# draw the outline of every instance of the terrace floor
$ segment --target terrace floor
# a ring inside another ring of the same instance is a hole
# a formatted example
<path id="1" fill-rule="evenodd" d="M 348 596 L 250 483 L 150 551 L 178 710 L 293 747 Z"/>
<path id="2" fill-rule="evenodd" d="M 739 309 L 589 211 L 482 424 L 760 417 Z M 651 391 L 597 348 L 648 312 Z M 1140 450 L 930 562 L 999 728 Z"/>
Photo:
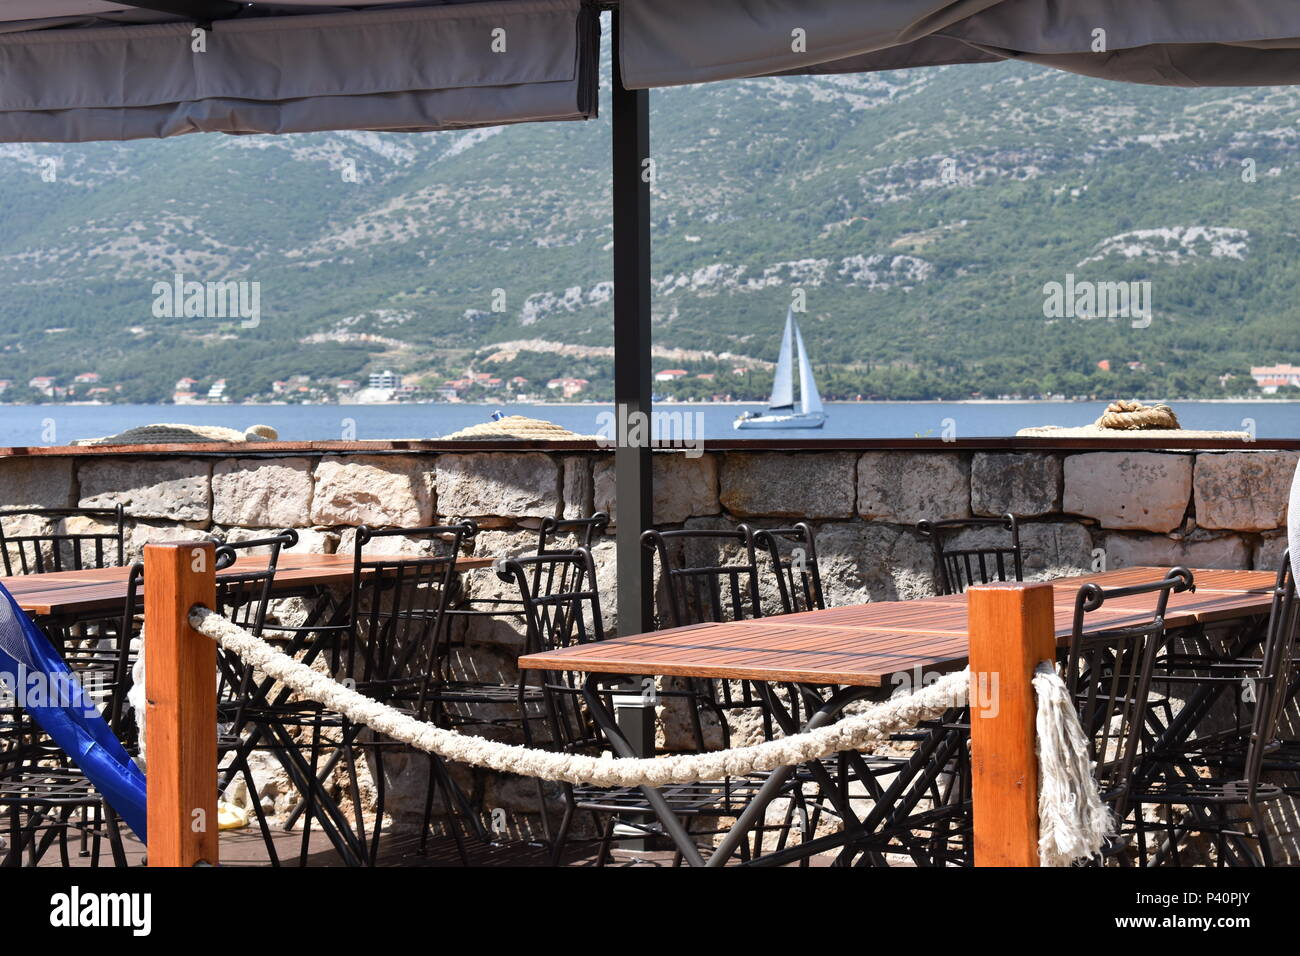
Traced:
<path id="1" fill-rule="evenodd" d="M 442 836 L 430 838 L 425 855 L 420 852 L 418 832 L 413 828 L 385 833 L 381 846 L 379 867 L 461 867 L 462 863 L 453 840 Z M 517 842 L 489 847 L 469 840 L 467 846 L 472 866 L 525 867 L 549 867 L 549 851 L 544 847 Z M 225 831 L 220 836 L 221 865 L 234 867 L 268 867 L 266 851 L 257 829 Z M 667 851 L 636 852 L 614 849 L 614 866 L 672 866 L 673 854 Z M 322 834 L 314 832 L 311 838 L 311 851 L 307 864 L 312 867 L 343 867 L 343 863 Z M 276 831 L 275 836 L 277 850 L 285 866 L 296 866 L 302 840 L 300 831 Z M 596 843 L 575 841 L 562 864 L 568 867 L 590 867 L 596 863 Z M 133 835 L 126 833 L 124 842 L 130 866 L 143 865 L 145 848 Z M 72 867 L 90 867 L 91 857 L 78 855 L 75 837 L 70 837 L 69 862 Z M 50 848 L 39 865 L 58 868 L 62 865 L 56 848 Z M 106 842 L 101 853 L 100 866 L 112 866 Z"/>

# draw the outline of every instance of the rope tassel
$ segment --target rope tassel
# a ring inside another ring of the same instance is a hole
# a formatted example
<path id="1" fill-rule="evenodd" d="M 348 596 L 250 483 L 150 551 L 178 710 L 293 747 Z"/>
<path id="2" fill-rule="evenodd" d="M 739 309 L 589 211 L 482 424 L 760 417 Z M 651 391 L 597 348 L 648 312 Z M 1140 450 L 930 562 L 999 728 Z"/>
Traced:
<path id="1" fill-rule="evenodd" d="M 1037 702 L 1036 717 L 1036 748 L 1040 774 L 1038 807 L 1040 865 L 1046 867 L 1065 867 L 1079 860 L 1095 858 L 1115 828 L 1112 812 L 1100 797 L 1087 742 L 1071 696 L 1052 662 L 1043 661 L 1036 669 L 1033 679 Z"/>

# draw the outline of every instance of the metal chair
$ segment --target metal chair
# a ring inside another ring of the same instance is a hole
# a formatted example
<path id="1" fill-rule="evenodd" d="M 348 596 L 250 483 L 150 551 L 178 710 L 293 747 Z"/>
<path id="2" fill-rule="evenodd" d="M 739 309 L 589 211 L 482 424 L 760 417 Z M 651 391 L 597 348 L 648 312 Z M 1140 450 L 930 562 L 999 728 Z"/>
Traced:
<path id="1" fill-rule="evenodd" d="M 791 527 L 759 530 L 754 534 L 755 546 L 765 549 L 770 559 L 770 567 L 777 584 L 783 613 L 787 614 L 825 608 L 814 535 L 808 522 L 800 522 Z"/>
<path id="2" fill-rule="evenodd" d="M 538 546 L 536 553 L 540 555 L 573 549 L 562 547 L 553 547 L 559 538 L 572 538 L 572 547 L 583 548 L 590 551 L 607 530 L 610 522 L 609 514 L 602 512 L 597 512 L 588 518 L 574 519 L 561 519 L 548 516 L 542 520 L 539 530 Z"/>
<path id="3" fill-rule="evenodd" d="M 1105 589 L 1094 583 L 1083 584 L 1076 596 L 1070 645 L 1063 669 L 1064 680 L 1077 708 L 1103 801 L 1110 805 L 1118 821 L 1124 820 L 1129 812 L 1136 771 L 1144 744 L 1149 741 L 1148 715 L 1155 664 L 1166 643 L 1165 619 L 1169 595 L 1195 589 L 1190 571 L 1175 567 L 1161 580 L 1137 585 Z M 1100 610 L 1107 601 L 1153 594 L 1155 603 L 1150 613 L 1131 613 L 1138 621 L 1097 629 L 1087 629 L 1087 615 Z M 1127 844 L 1114 840 L 1102 850 L 1104 856 L 1118 857 Z M 1140 845 L 1143 831 L 1140 812 L 1136 824 Z"/>
<path id="4" fill-rule="evenodd" d="M 292 779 L 304 780 L 289 762 L 284 741 L 289 737 L 285 713 L 279 712 L 262 697 L 263 689 L 255 684 L 254 669 L 235 655 L 218 646 L 218 725 L 225 730 L 218 735 L 218 792 L 225 793 L 237 777 L 243 780 L 272 867 L 281 863 L 248 759 L 253 749 L 275 751 Z M 216 588 L 216 611 L 260 638 L 264 636 L 280 551 L 297 545 L 299 537 L 295 530 L 287 529 L 271 536 L 218 544 L 215 554 L 216 568 L 221 573 Z M 264 551 L 265 562 L 230 573 L 243 552 Z M 310 802 L 313 789 L 306 787 L 306 796 Z M 292 707 L 290 713 L 297 714 L 298 708 Z"/>
<path id="5" fill-rule="evenodd" d="M 1200 730 L 1192 740 L 1164 735 L 1153 741 L 1129 798 L 1135 809 L 1140 863 L 1147 864 L 1142 805 L 1165 806 L 1168 840 L 1154 856 L 1157 864 L 1167 857 L 1178 866 L 1180 836 L 1195 832 L 1213 835 L 1218 864 L 1273 865 L 1275 861 L 1264 827 L 1263 806 L 1288 792 L 1281 785 L 1263 780 L 1264 772 L 1293 773 L 1300 771 L 1297 748 L 1283 739 L 1279 731 L 1282 714 L 1296 687 L 1296 643 L 1300 633 L 1300 612 L 1288 557 L 1284 554 L 1277 575 L 1259 659 L 1236 656 L 1227 663 L 1240 668 L 1239 678 L 1219 671 L 1210 676 L 1205 700 L 1212 700 L 1232 691 L 1242 717 L 1224 730 Z M 1169 807 L 1185 807 L 1186 816 L 1175 822 Z M 1169 681 L 1169 676 L 1157 671 L 1155 682 Z M 1188 679 L 1195 684 L 1200 678 L 1194 674 Z M 1201 700 L 1195 710 L 1204 711 Z"/>
<path id="6" fill-rule="evenodd" d="M 1023 579 L 1023 560 L 1017 517 L 1011 513 L 999 518 L 968 518 L 933 521 L 923 520 L 916 525 L 919 534 L 930 541 L 934 558 L 937 594 L 963 593 L 970 584 Z M 978 531 L 987 529 L 1002 529 L 1009 533 L 1004 543 L 966 547 L 955 546 L 963 532 Z"/>
<path id="7" fill-rule="evenodd" d="M 518 586 L 528 621 L 528 652 L 533 653 L 603 640 L 604 634 L 592 556 L 586 548 L 508 560 L 498 573 Z M 525 723 L 525 738 L 528 746 L 545 746 L 568 753 L 600 753 L 614 749 L 607 735 L 612 730 L 613 696 L 627 692 L 618 676 L 609 676 L 591 696 L 579 675 L 565 672 L 542 672 L 538 688 L 543 696 L 545 721 L 537 728 Z M 537 789 L 544 831 L 552 843 L 552 863 L 558 863 L 568 842 L 575 814 L 590 813 L 601 837 L 598 864 L 606 863 L 617 823 L 651 835 L 662 830 L 642 788 L 560 784 L 566 805 L 559 826 L 553 832 L 540 781 Z M 704 821 L 738 817 L 762 783 L 750 777 L 662 787 L 659 792 L 687 829 Z M 703 842 L 721 830 L 705 828 L 694 832 Z M 546 591 L 533 591 L 533 581 L 553 582 Z"/>
<path id="8" fill-rule="evenodd" d="M 71 866 L 68 837 L 72 831 L 80 835 L 80 854 L 89 857 L 92 866 L 99 866 L 103 840 L 108 842 L 113 864 L 127 866 L 120 822 L 116 814 L 81 771 L 23 712 L 18 699 L 0 700 L 0 812 L 7 812 L 6 846 L 2 866 L 21 866 L 25 855 L 28 865 L 36 866 L 56 841 L 62 865 Z M 128 702 L 134 653 L 132 646 L 143 578 L 143 564 L 131 565 L 123 613 L 115 626 L 66 645 L 62 654 L 78 680 L 129 753 L 136 752 L 137 731 Z"/>
<path id="9" fill-rule="evenodd" d="M 575 519 L 561 519 L 550 516 L 544 517 L 539 527 L 535 555 L 566 552 L 575 547 L 590 549 L 605 533 L 609 524 L 609 515 L 604 512 L 598 512 L 587 518 Z M 453 625 L 448 628 L 449 641 L 454 631 L 454 622 L 459 619 L 515 617 L 522 625 L 524 618 L 524 610 L 519 598 L 511 596 L 479 596 L 467 597 L 463 596 L 456 604 L 447 608 L 446 613 Z M 541 582 L 533 582 L 535 591 Z"/>
<path id="10" fill-rule="evenodd" d="M 357 528 L 355 540 L 349 636 L 345 658 L 335 670 L 340 677 L 351 677 L 360 693 L 446 726 L 464 726 L 455 698 L 456 692 L 467 689 L 459 683 L 452 658 L 448 610 L 457 594 L 456 559 L 477 535 L 477 525 L 467 520 L 453 525 L 387 529 Z M 349 765 L 358 828 L 364 841 L 364 823 L 360 815 L 361 795 L 356 783 L 354 752 L 361 751 L 370 755 L 376 811 L 369 861 L 377 858 L 386 797 L 384 754 L 398 744 L 378 738 L 340 717 L 342 752 Z M 472 820 L 472 813 L 438 757 L 430 754 L 428 806 L 438 786 L 455 799 L 466 818 Z M 365 551 L 370 544 L 396 538 L 419 542 L 425 555 L 408 557 L 370 557 Z M 499 702 L 513 706 L 514 696 L 501 694 Z M 459 830 L 453 825 L 452 830 L 464 859 Z"/>
<path id="11" fill-rule="evenodd" d="M 119 505 L 113 508 L 95 509 L 61 508 L 13 508 L 0 510 L 0 560 L 7 576 L 125 565 L 125 517 L 123 507 Z M 66 525 L 68 518 L 80 518 L 107 524 L 111 530 L 99 531 L 57 531 L 53 530 L 6 532 L 5 519 L 29 517 L 53 526 Z"/>
<path id="12" fill-rule="evenodd" d="M 756 543 L 753 530 L 743 522 L 733 530 L 713 529 L 648 530 L 642 534 L 641 543 L 657 559 L 660 576 L 661 625 L 672 627 L 764 617 L 760 594 Z M 693 703 L 688 710 L 696 746 L 700 750 L 709 749 L 703 714 L 712 715 L 723 747 L 730 746 L 731 734 L 726 712 L 749 710 L 761 715 L 763 735 L 770 738 L 775 730 L 768 699 L 751 683 L 691 678 L 682 682 L 686 690 L 680 690 L 669 680 L 659 694 L 664 697 L 686 698 Z"/>

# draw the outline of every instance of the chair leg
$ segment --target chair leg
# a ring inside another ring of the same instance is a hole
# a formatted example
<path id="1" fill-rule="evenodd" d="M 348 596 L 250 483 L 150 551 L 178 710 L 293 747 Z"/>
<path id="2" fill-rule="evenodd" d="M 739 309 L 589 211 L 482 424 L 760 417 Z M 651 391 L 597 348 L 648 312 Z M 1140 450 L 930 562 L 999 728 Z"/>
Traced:
<path id="1" fill-rule="evenodd" d="M 1215 811 L 1215 841 L 1217 854 L 1216 867 L 1223 868 L 1227 866 L 1226 859 L 1226 830 L 1227 826 L 1226 817 L 1226 808 L 1220 804 Z"/>
<path id="2" fill-rule="evenodd" d="M 308 865 L 310 836 L 313 816 L 315 811 L 314 800 L 314 788 L 308 787 L 306 793 L 300 795 L 300 804 L 303 808 L 303 833 L 300 852 L 299 867 L 304 868 Z M 318 780 L 320 751 L 321 730 L 320 719 L 313 721 L 310 751 L 310 780 Z M 287 822 L 286 826 L 293 825 Z"/>
<path id="3" fill-rule="evenodd" d="M 427 846 L 432 820 L 436 780 L 435 758 L 431 755 L 427 757 L 429 766 L 426 783 L 426 792 L 423 809 L 421 825 L 421 833 L 419 845 L 419 852 L 423 855 L 427 855 Z"/>
<path id="4" fill-rule="evenodd" d="M 7 831 L 8 837 L 5 856 L 0 862 L 0 866 L 17 866 L 21 856 L 22 830 L 21 815 L 17 804 L 9 804 L 9 827 Z"/>
<path id="5" fill-rule="evenodd" d="M 71 866 L 68 842 L 69 829 L 72 825 L 72 817 L 77 810 L 82 808 L 66 807 L 59 815 L 58 836 L 60 860 L 61 864 L 65 869 Z"/>
<path id="6" fill-rule="evenodd" d="M 357 765 L 354 747 L 356 745 L 355 734 L 351 732 L 351 723 L 345 720 L 342 727 L 343 735 L 342 742 L 345 766 L 349 781 L 349 792 L 353 802 L 353 812 L 356 823 L 356 832 L 358 848 L 363 857 L 361 861 L 362 865 L 368 865 L 374 861 L 365 859 L 367 842 L 362 802 L 357 776 Z"/>
<path id="7" fill-rule="evenodd" d="M 382 743 L 377 743 L 374 748 L 375 754 L 375 772 L 373 776 L 373 782 L 375 786 L 376 800 L 375 819 L 371 842 L 370 855 L 370 865 L 375 866 L 378 860 L 384 820 L 384 812 L 386 804 L 386 784 L 383 755 L 385 748 Z"/>
<path id="8" fill-rule="evenodd" d="M 113 809 L 105 803 L 104 808 L 105 814 L 105 826 L 115 867 L 124 867 L 128 865 L 124 846 L 122 841 L 120 820 Z"/>
<path id="9" fill-rule="evenodd" d="M 267 850 L 269 861 L 272 867 L 279 868 L 281 864 L 268 821 L 261 805 L 254 778 L 246 758 L 240 758 L 240 764 L 239 773 L 243 776 L 260 832 Z"/>
<path id="10" fill-rule="evenodd" d="M 93 808 L 92 821 L 92 833 L 90 834 L 89 849 L 85 855 L 89 856 L 91 868 L 98 868 L 101 855 L 104 823 L 103 818 L 103 809 L 106 804 L 102 803 Z"/>
<path id="11" fill-rule="evenodd" d="M 1264 867 L 1274 867 L 1275 862 L 1268 834 L 1264 826 L 1263 815 L 1258 805 L 1252 804 L 1249 809 L 1252 825 L 1255 831 L 1258 842 L 1261 861 Z"/>
<path id="12" fill-rule="evenodd" d="M 611 814 L 605 827 L 598 849 L 597 866 L 603 868 L 607 860 L 612 860 L 612 854 L 610 850 L 616 824 L 616 817 Z"/>
<path id="13" fill-rule="evenodd" d="M 551 847 L 550 862 L 551 867 L 558 867 L 566 844 L 575 809 L 572 794 L 566 791 L 565 798 L 565 807 Z"/>
<path id="14" fill-rule="evenodd" d="M 448 828 L 456 844 L 457 850 L 463 866 L 468 867 L 472 865 L 468 854 L 462 829 L 464 821 L 463 811 L 458 815 L 452 804 L 452 797 L 456 790 L 456 785 L 450 777 L 450 773 L 436 756 L 430 755 L 430 759 L 434 762 L 437 768 L 449 810 L 448 821 Z"/>
<path id="15" fill-rule="evenodd" d="M 534 782 L 538 803 L 538 809 L 542 831 L 543 841 L 548 845 L 553 844 L 554 840 L 552 833 L 549 814 L 546 803 L 544 784 L 540 778 L 535 778 Z"/>

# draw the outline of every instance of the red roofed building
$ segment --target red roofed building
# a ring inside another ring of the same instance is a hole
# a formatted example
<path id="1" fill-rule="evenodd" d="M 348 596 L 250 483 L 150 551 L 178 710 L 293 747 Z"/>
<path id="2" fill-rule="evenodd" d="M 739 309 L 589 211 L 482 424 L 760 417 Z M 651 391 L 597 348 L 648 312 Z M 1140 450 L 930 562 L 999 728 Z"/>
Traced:
<path id="1" fill-rule="evenodd" d="M 661 382 L 671 381 L 688 376 L 688 371 L 680 369 L 670 369 L 657 372 L 654 376 L 654 381 Z"/>
<path id="2" fill-rule="evenodd" d="M 1251 374 L 1258 386 L 1266 393 L 1274 393 L 1281 387 L 1287 386 L 1300 387 L 1300 367 L 1287 364 L 1281 364 L 1272 366 L 1252 367 Z"/>

